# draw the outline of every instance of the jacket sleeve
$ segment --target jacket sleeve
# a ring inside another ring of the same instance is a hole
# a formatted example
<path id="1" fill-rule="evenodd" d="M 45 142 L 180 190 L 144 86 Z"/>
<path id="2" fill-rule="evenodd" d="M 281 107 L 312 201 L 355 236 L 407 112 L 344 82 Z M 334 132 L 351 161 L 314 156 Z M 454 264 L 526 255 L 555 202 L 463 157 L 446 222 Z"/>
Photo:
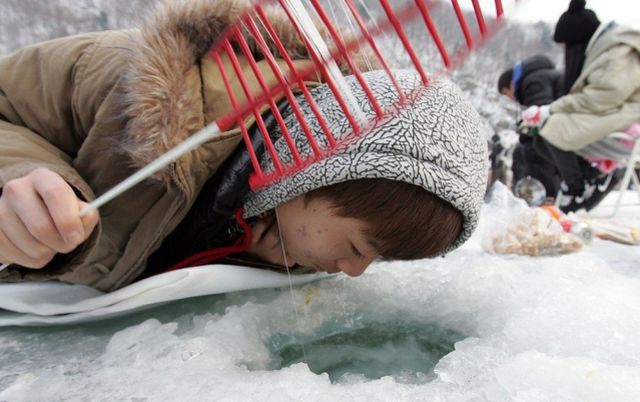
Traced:
<path id="1" fill-rule="evenodd" d="M 568 94 L 555 101 L 551 106 L 551 113 L 576 113 L 603 114 L 618 109 L 640 85 L 640 55 L 627 45 L 620 45 L 610 50 L 599 67 L 590 72 L 587 78 L 586 84 L 580 91 Z"/>
<path id="2" fill-rule="evenodd" d="M 72 166 L 72 161 L 85 136 L 81 121 L 75 111 L 74 102 L 78 102 L 77 85 L 94 49 L 94 44 L 99 34 L 95 33 L 63 38 L 27 47 L 7 56 L 0 58 L 0 187 L 12 179 L 23 176 L 38 167 L 45 167 L 58 173 L 87 199 L 95 197 L 90 188 Z"/>
<path id="3" fill-rule="evenodd" d="M 542 79 L 537 79 L 526 83 L 521 92 L 524 94 L 522 103 L 527 106 L 538 105 L 547 105 L 554 101 L 552 82 L 543 82 Z"/>

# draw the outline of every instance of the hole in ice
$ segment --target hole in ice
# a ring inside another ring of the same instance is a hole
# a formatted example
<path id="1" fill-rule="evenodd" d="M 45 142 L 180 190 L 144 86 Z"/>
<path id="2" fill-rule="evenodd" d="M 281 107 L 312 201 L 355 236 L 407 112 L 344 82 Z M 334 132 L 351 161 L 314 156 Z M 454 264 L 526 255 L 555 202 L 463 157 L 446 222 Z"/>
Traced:
<path id="1" fill-rule="evenodd" d="M 433 370 L 437 362 L 444 356 L 454 350 L 454 343 L 467 337 L 454 330 L 443 328 L 435 324 L 401 321 L 372 321 L 339 327 L 334 323 L 325 325 L 311 335 L 289 334 L 275 334 L 269 340 L 268 345 L 274 357 L 270 369 L 278 370 L 300 362 L 307 364 L 310 370 L 316 374 L 327 373 L 332 383 L 344 381 L 353 376 L 372 380 L 391 375 L 396 381 L 406 383 L 422 383 L 430 381 L 434 378 Z"/>

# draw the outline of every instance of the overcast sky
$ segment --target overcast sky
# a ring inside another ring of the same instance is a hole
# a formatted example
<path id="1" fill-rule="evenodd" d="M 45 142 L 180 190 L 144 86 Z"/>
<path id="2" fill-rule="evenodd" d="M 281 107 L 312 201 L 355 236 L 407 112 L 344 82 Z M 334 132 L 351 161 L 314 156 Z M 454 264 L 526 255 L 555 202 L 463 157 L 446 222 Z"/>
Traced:
<path id="1" fill-rule="evenodd" d="M 567 10 L 569 2 L 568 0 L 518 0 L 515 7 L 513 7 L 514 0 L 504 0 L 508 12 L 506 15 L 517 19 L 535 22 L 541 20 L 549 21 L 555 23 L 563 12 Z M 615 20 L 620 23 L 637 27 L 640 27 L 640 0 L 587 0 L 587 8 L 592 9 L 598 16 L 601 21 L 606 21 Z"/>
<path id="2" fill-rule="evenodd" d="M 541 20 L 550 22 L 555 24 L 562 13 L 568 9 L 569 0 L 502 0 L 505 10 L 505 15 L 509 18 L 531 22 L 536 22 Z M 615 20 L 620 23 L 633 26 L 640 28 L 640 0 L 587 0 L 587 7 L 593 10 L 598 16 L 601 21 L 606 21 Z M 480 0 L 483 10 L 495 9 L 495 0 Z M 471 0 L 460 0 L 460 4 L 470 6 Z"/>

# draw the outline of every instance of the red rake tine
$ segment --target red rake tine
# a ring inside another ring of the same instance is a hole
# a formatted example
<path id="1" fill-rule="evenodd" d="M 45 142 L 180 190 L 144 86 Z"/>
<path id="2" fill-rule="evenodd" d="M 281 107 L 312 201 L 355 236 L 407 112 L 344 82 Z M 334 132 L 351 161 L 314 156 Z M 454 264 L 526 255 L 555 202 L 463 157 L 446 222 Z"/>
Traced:
<path id="1" fill-rule="evenodd" d="M 394 86 L 401 97 L 401 101 L 405 101 L 403 93 L 395 79 L 388 64 L 384 58 L 370 31 L 367 28 L 360 14 L 355 7 L 351 0 L 346 0 L 346 3 L 361 32 L 366 39 L 367 43 L 370 47 L 379 62 Z"/>
<path id="2" fill-rule="evenodd" d="M 487 34 L 487 29 L 483 14 L 479 3 L 478 0 L 472 0 L 472 2 L 477 21 L 481 35 L 484 36 Z"/>
<path id="3" fill-rule="evenodd" d="M 448 53 L 431 17 L 426 4 L 422 1 L 416 0 L 416 4 L 421 13 L 427 27 L 431 36 L 436 44 L 445 65 L 447 67 L 451 66 L 451 61 Z"/>
<path id="4" fill-rule="evenodd" d="M 315 66 L 316 66 L 334 95 L 341 108 L 345 111 L 345 115 L 351 126 L 355 135 L 359 134 L 360 126 L 352 114 L 347 112 L 349 109 L 336 84 L 331 75 L 327 69 L 327 63 L 324 61 L 322 56 L 318 54 L 312 45 L 307 39 L 304 33 L 305 28 L 300 25 L 293 14 L 293 10 L 289 8 L 284 0 L 277 0 L 282 5 L 283 9 L 291 21 L 293 26 L 305 43 Z M 335 57 L 331 57 L 330 61 L 335 63 Z"/>
<path id="5" fill-rule="evenodd" d="M 229 41 L 227 39 L 224 43 L 224 48 L 231 61 L 237 77 L 239 80 L 242 88 L 249 103 L 254 104 L 258 103 L 250 90 L 248 83 L 237 58 L 237 56 Z M 275 166 L 278 173 L 282 173 L 283 170 L 272 142 L 268 136 L 264 137 L 266 147 L 268 151 L 274 159 Z M 258 107 L 251 108 L 251 113 L 254 116 L 259 127 L 262 132 L 266 132 L 266 128 Z M 273 97 L 266 97 L 265 99 L 268 103 L 273 101 Z M 269 93 L 268 89 L 263 93 Z"/>
<path id="6" fill-rule="evenodd" d="M 276 61 L 274 56 L 269 49 L 264 39 L 260 33 L 252 18 L 246 18 L 247 27 L 257 40 L 261 50 L 271 69 L 278 81 L 285 89 L 285 94 L 290 105 L 297 104 L 295 97 L 291 89 L 287 84 L 285 79 Z M 299 107 L 292 107 L 297 119 L 301 124 L 302 129 L 312 148 L 314 155 L 320 156 L 320 151 L 311 132 L 310 128 L 301 114 Z M 284 136 L 290 137 L 286 125 L 282 124 L 280 126 Z M 299 84 L 305 89 L 304 83 L 300 80 Z M 313 99 L 307 91 L 308 99 Z M 319 112 L 315 117 L 321 118 Z M 288 143 L 292 140 L 288 137 L 287 141 Z M 269 135 L 269 133 L 263 133 L 263 135 Z M 281 116 L 279 111 L 277 115 Z M 300 161 L 299 158 L 295 160 Z"/>
<path id="7" fill-rule="evenodd" d="M 268 92 L 269 89 L 260 72 L 256 61 L 239 29 L 236 27 L 234 36 L 237 42 L 240 46 L 263 92 Z M 274 98 L 269 98 L 267 102 L 274 115 L 279 126 L 283 133 L 296 164 L 300 164 L 300 156 L 297 150 L 293 144 L 293 141 L 288 132 L 287 128 L 276 104 Z M 275 158 L 275 150 L 261 115 L 254 110 L 254 115 L 259 128 L 264 139 L 270 154 Z M 241 79 L 246 94 L 251 93 L 245 85 L 242 71 L 237 68 L 236 72 Z"/>
<path id="8" fill-rule="evenodd" d="M 292 85 L 296 85 L 297 88 L 302 91 L 305 98 L 310 105 L 324 132 L 329 132 L 329 130 L 324 119 L 321 114 L 313 98 L 304 83 L 304 79 L 294 66 L 293 61 L 288 55 L 284 46 L 276 34 L 261 6 L 256 6 L 257 15 L 258 15 L 268 31 L 283 58 L 286 62 L 293 79 Z M 332 147 L 336 145 L 332 137 L 329 137 L 328 140 Z M 309 139 L 314 143 L 313 136 Z"/>
<path id="9" fill-rule="evenodd" d="M 501 18 L 504 14 L 503 6 L 501 0 L 495 0 L 496 16 L 497 18 Z"/>
<path id="10" fill-rule="evenodd" d="M 473 38 L 465 18 L 462 10 L 459 5 L 458 0 L 452 0 L 452 6 L 453 6 L 461 28 L 466 41 L 467 46 L 469 49 L 473 48 Z"/>
<path id="11" fill-rule="evenodd" d="M 230 97 L 230 101 L 234 110 L 238 111 L 238 103 L 232 91 L 229 79 L 223 65 L 220 55 L 216 53 L 212 57 L 220 70 L 222 79 L 226 89 Z M 248 151 L 254 168 L 254 174 L 261 177 L 263 174 L 253 147 L 248 147 Z M 245 143 L 252 143 L 243 120 L 239 116 L 237 120 Z"/>
<path id="12" fill-rule="evenodd" d="M 422 68 L 421 63 L 409 41 L 402 27 L 402 23 L 398 18 L 389 4 L 387 0 L 379 0 L 386 14 L 388 19 L 395 29 L 401 41 L 418 72 L 419 72 L 422 79 L 423 84 L 426 85 L 428 84 L 428 79 L 425 72 Z"/>
<path id="13" fill-rule="evenodd" d="M 323 8 L 317 0 L 310 0 L 317 13 L 328 29 L 331 36 L 334 42 L 337 46 L 337 50 L 339 53 L 345 60 L 361 86 L 374 109 L 378 118 L 383 118 L 383 112 L 375 97 L 366 83 L 361 73 L 350 56 L 342 40 L 334 27 L 332 26 L 330 21 Z"/>

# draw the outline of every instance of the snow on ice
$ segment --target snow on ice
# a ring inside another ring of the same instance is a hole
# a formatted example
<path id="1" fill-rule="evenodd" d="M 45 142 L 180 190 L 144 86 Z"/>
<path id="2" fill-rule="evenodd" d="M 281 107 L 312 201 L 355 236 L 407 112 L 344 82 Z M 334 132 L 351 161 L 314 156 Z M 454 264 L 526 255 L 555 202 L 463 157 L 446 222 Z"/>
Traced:
<path id="1" fill-rule="evenodd" d="M 632 401 L 640 399 L 640 273 L 638 248 L 596 239 L 581 252 L 557 257 L 494 256 L 483 251 L 477 235 L 461 249 L 443 258 L 413 262 L 379 263 L 358 279 L 339 276 L 292 289 L 254 291 L 189 300 L 101 323 L 59 328 L 4 329 L 0 331 L 0 400 L 14 401 L 97 400 L 317 400 L 354 401 L 419 400 Z M 353 338 L 359 353 L 342 348 L 342 364 L 350 365 L 352 372 L 333 379 L 326 373 L 313 373 L 312 366 L 326 360 L 334 366 L 341 356 L 313 356 L 318 339 L 333 339 L 337 348 L 336 333 L 345 335 L 361 329 L 385 328 L 392 335 L 381 345 Z M 300 361 L 284 368 L 277 349 L 288 342 L 290 346 L 306 345 L 310 365 Z M 426 345 L 421 333 L 433 336 L 450 349 L 431 363 L 425 355 Z M 359 358 L 367 364 L 385 362 L 391 371 L 376 379 L 353 363 Z M 640 223 L 640 207 L 624 207 L 619 218 Z M 414 362 L 425 356 L 422 367 Z"/>

